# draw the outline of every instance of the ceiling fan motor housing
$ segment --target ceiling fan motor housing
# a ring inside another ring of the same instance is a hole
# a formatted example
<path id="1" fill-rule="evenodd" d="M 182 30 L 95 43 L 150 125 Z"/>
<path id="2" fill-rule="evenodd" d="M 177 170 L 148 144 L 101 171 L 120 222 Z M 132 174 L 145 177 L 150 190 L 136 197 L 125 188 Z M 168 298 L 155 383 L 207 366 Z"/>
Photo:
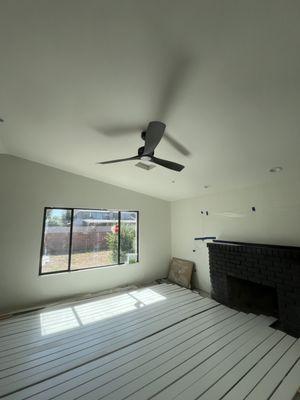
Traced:
<path id="1" fill-rule="evenodd" d="M 138 155 L 142 157 L 143 156 L 143 154 L 145 158 L 149 156 L 150 159 L 154 154 L 154 152 L 153 152 L 150 154 L 145 155 L 144 154 L 144 151 L 145 147 L 143 146 L 139 148 L 138 151 Z"/>

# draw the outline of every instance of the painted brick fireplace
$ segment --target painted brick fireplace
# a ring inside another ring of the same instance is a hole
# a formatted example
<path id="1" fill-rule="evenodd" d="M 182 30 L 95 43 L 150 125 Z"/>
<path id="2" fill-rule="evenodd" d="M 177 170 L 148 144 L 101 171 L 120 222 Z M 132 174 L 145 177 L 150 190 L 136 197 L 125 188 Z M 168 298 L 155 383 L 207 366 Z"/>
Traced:
<path id="1" fill-rule="evenodd" d="M 215 241 L 208 244 L 211 282 L 212 286 L 212 298 L 224 304 L 251 312 L 275 315 L 279 320 L 279 327 L 286 332 L 300 338 L 300 247 L 278 246 L 237 242 Z"/>

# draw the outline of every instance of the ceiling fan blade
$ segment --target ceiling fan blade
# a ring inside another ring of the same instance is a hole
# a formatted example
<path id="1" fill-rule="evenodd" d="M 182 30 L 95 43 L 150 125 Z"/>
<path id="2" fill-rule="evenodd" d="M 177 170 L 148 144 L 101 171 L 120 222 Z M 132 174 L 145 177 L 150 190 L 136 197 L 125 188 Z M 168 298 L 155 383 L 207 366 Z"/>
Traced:
<path id="1" fill-rule="evenodd" d="M 159 121 L 151 121 L 148 126 L 146 131 L 145 140 L 145 144 L 144 148 L 143 155 L 152 155 L 152 154 L 157 146 L 161 140 L 165 130 L 166 126 L 165 124 Z"/>
<path id="2" fill-rule="evenodd" d="M 177 163 L 166 160 L 160 159 L 152 156 L 151 161 L 152 162 L 156 164 L 160 165 L 169 169 L 180 172 L 181 170 L 185 168 L 186 167 L 182 165 Z"/>
<path id="3" fill-rule="evenodd" d="M 111 160 L 109 161 L 99 162 L 96 164 L 109 164 L 122 162 L 132 160 L 136 160 L 140 159 L 140 156 L 133 156 L 135 157 L 131 157 L 122 159 Z"/>
<path id="4" fill-rule="evenodd" d="M 185 156 L 189 156 L 191 154 L 189 150 L 175 139 L 167 133 L 165 131 L 164 138 L 164 139 L 172 145 L 177 151 Z"/>
<path id="5" fill-rule="evenodd" d="M 135 134 L 140 133 L 143 129 L 143 124 L 139 125 L 128 125 L 124 124 L 126 125 L 105 126 L 94 126 L 93 129 L 102 135 L 110 137 L 117 137 L 131 134 Z"/>
<path id="6" fill-rule="evenodd" d="M 108 137 L 115 138 L 120 137 L 126 135 L 136 135 L 141 132 L 142 132 L 144 128 L 140 125 L 117 126 L 105 127 L 97 127 L 93 126 L 93 129 L 100 134 Z M 186 156 L 190 156 L 190 151 L 184 146 L 171 136 L 169 133 L 165 132 L 163 138 L 180 153 Z"/>
<path id="7" fill-rule="evenodd" d="M 183 85 L 188 75 L 189 70 L 191 65 L 191 60 L 188 56 L 181 55 L 172 63 L 170 71 L 166 80 L 166 84 L 164 88 L 162 93 L 161 100 L 158 104 L 157 114 L 161 120 L 166 121 L 169 119 L 169 115 L 174 112 L 174 107 L 176 102 L 180 101 L 180 93 Z"/>

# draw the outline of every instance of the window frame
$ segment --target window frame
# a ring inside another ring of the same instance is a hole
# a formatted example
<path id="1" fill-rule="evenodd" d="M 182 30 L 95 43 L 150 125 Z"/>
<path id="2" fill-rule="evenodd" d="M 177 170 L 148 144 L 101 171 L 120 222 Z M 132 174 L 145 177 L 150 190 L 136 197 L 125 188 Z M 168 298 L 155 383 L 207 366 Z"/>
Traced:
<path id="1" fill-rule="evenodd" d="M 137 258 L 134 264 L 139 263 L 140 258 L 139 253 L 139 211 L 135 210 L 128 210 L 104 209 L 85 208 L 73 207 L 53 207 L 46 206 L 44 209 L 43 214 L 42 235 L 40 252 L 39 269 L 39 276 L 56 274 L 63 273 L 68 273 L 86 270 L 105 268 L 110 267 L 122 265 L 126 265 L 126 263 L 120 263 L 120 255 L 121 251 L 120 240 L 121 228 L 120 230 L 121 216 L 121 212 L 132 212 L 136 213 L 137 218 L 136 222 L 137 228 L 137 236 L 136 240 L 137 246 Z M 89 267 L 83 268 L 71 269 L 72 246 L 73 224 L 74 210 L 88 210 L 99 211 L 118 212 L 118 224 L 119 228 L 118 233 L 118 263 L 99 266 Z M 47 210 L 56 210 L 70 210 L 71 212 L 70 236 L 69 241 L 68 264 L 68 269 L 63 270 L 59 271 L 46 272 L 42 272 L 43 267 L 42 262 L 44 247 L 45 230 L 46 226 L 46 220 Z"/>

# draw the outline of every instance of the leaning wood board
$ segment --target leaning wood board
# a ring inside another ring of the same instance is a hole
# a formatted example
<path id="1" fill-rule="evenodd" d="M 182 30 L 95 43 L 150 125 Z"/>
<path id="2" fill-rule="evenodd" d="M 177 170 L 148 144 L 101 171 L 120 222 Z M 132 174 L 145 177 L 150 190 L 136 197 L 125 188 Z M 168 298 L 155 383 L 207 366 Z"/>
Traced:
<path id="1" fill-rule="evenodd" d="M 300 341 L 270 327 L 274 319 L 269 317 L 242 313 L 172 284 L 162 284 L 131 291 L 65 304 L 0 321 L 0 397 L 7 400 L 76 400 L 119 400 L 123 399 L 140 400 L 154 399 L 159 400 L 179 399 L 234 400 L 242 399 L 271 400 L 292 400 L 300 381 Z"/>

